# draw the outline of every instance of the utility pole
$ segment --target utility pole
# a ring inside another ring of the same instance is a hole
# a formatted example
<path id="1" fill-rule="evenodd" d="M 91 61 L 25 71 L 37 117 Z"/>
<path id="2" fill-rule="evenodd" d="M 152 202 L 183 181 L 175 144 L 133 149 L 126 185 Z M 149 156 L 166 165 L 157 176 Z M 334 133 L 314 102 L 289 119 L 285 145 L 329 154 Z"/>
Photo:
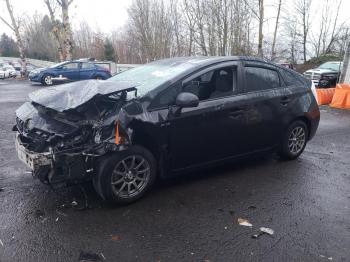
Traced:
<path id="1" fill-rule="evenodd" d="M 346 81 L 350 82 L 350 70 L 349 66 L 350 54 L 350 39 L 349 42 L 348 42 L 344 57 L 343 66 L 340 78 L 340 83 L 344 83 L 344 81 Z"/>

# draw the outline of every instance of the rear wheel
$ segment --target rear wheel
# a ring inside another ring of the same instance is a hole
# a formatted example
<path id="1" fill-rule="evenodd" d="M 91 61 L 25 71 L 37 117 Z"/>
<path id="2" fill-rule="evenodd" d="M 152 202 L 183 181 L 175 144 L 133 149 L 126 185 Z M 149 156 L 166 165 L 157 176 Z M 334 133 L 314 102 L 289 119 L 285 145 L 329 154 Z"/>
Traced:
<path id="1" fill-rule="evenodd" d="M 44 75 L 42 78 L 41 84 L 42 83 L 44 85 L 49 86 L 53 84 L 52 78 L 51 75 Z"/>
<path id="2" fill-rule="evenodd" d="M 140 198 L 150 189 L 154 182 L 156 177 L 156 164 L 153 155 L 145 148 L 138 146 L 133 146 L 128 149 L 110 156 L 100 161 L 98 174 L 94 179 L 94 186 L 98 194 L 107 201 L 121 204 L 130 203 Z"/>
<path id="3" fill-rule="evenodd" d="M 301 154 L 304 150 L 307 142 L 308 130 L 307 126 L 303 121 L 299 120 L 297 120 L 290 125 L 286 131 L 286 132 L 283 137 L 281 142 L 281 146 L 279 154 L 283 159 L 290 160 L 295 159 L 301 155 Z"/>

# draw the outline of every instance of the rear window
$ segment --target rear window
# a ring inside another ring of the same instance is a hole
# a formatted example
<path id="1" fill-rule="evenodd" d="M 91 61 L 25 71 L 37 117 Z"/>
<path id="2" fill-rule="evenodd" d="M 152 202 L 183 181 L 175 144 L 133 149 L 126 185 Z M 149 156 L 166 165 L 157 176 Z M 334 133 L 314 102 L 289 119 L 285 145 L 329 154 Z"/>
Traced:
<path id="1" fill-rule="evenodd" d="M 280 87 L 281 86 L 280 81 L 280 79 L 277 71 L 265 68 L 255 67 L 247 67 L 245 68 L 246 78 L 246 86 L 247 92 L 258 91 L 266 90 Z"/>
<path id="2" fill-rule="evenodd" d="M 287 87 L 288 86 L 298 85 L 302 85 L 304 84 L 302 80 L 301 80 L 299 76 L 287 70 L 281 69 L 284 81 Z"/>

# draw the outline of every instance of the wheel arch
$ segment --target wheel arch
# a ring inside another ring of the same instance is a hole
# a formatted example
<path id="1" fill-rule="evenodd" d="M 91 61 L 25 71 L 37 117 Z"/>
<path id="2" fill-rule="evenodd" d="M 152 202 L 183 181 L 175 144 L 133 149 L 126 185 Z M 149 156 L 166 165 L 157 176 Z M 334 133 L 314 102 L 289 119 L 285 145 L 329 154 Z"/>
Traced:
<path id="1" fill-rule="evenodd" d="M 308 141 L 310 137 L 311 125 L 311 121 L 308 117 L 304 116 L 300 116 L 298 117 L 297 117 L 293 119 L 288 123 L 287 127 L 291 125 L 292 123 L 297 121 L 301 121 L 305 123 L 308 129 L 307 132 L 307 139 Z"/>

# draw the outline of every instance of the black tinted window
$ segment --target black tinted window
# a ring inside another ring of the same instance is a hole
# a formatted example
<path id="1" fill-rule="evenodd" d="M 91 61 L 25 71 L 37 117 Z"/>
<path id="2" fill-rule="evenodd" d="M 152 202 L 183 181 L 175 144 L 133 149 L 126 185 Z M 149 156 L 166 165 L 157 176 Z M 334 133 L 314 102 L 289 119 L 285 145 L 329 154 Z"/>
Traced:
<path id="1" fill-rule="evenodd" d="M 254 91 L 265 90 L 276 88 L 281 86 L 280 83 L 279 75 L 276 71 L 264 68 L 254 67 L 247 67 L 245 68 L 246 76 L 246 87 L 248 92 Z"/>
<path id="2" fill-rule="evenodd" d="M 298 85 L 302 85 L 303 83 L 298 77 L 295 73 L 294 75 L 293 73 L 286 70 L 282 69 L 283 77 L 284 81 L 287 86 Z"/>
<path id="3" fill-rule="evenodd" d="M 174 105 L 177 95 L 180 93 L 181 89 L 181 84 L 179 83 L 171 86 L 159 93 L 155 98 L 152 103 L 151 108 L 162 108 L 170 105 Z"/>
<path id="4" fill-rule="evenodd" d="M 199 100 L 204 100 L 218 98 L 227 96 L 231 95 L 235 93 L 237 89 L 237 71 L 236 67 L 226 67 L 218 69 L 212 70 L 201 75 L 189 81 L 184 83 L 183 87 L 183 91 L 192 93 L 198 96 Z"/>

